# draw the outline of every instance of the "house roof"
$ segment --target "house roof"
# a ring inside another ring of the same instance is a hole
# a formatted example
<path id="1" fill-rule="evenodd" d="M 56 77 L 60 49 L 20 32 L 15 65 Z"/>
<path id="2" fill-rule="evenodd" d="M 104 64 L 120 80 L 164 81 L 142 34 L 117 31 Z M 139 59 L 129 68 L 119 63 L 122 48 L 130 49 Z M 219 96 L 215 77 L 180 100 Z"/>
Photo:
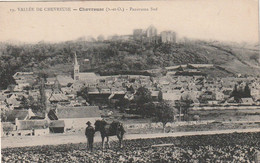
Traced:
<path id="1" fill-rule="evenodd" d="M 61 94 L 52 94 L 50 98 L 49 97 L 49 101 L 54 101 L 58 102 L 63 101 L 68 101 L 68 97 L 66 95 L 59 93 Z"/>
<path id="2" fill-rule="evenodd" d="M 99 93 L 99 90 L 95 87 L 89 87 L 88 90 L 89 93 Z"/>
<path id="3" fill-rule="evenodd" d="M 4 95 L 0 93 L 0 101 L 4 101 L 7 97 Z"/>
<path id="4" fill-rule="evenodd" d="M 79 73 L 80 80 L 92 81 L 95 82 L 98 78 L 99 80 L 99 76 L 97 74 L 90 72 L 86 72 L 82 73 Z"/>
<path id="5" fill-rule="evenodd" d="M 230 95 L 231 94 L 233 90 L 224 90 L 223 93 L 225 95 Z"/>
<path id="6" fill-rule="evenodd" d="M 57 78 L 58 81 L 60 85 L 65 86 L 69 84 L 69 83 L 73 83 L 75 81 L 69 76 L 58 75 Z"/>
<path id="7" fill-rule="evenodd" d="M 15 79 L 21 76 L 22 77 L 34 76 L 33 75 L 35 74 L 32 72 L 16 72 L 13 76 L 14 80 Z"/>
<path id="8" fill-rule="evenodd" d="M 51 82 L 55 82 L 57 80 L 56 77 L 49 77 L 51 78 L 46 78 L 46 81 L 50 83 Z"/>
<path id="9" fill-rule="evenodd" d="M 50 120 L 49 127 L 65 127 L 65 123 L 64 120 L 52 120 L 51 122 Z"/>
<path id="10" fill-rule="evenodd" d="M 115 99 L 124 98 L 124 97 L 126 93 L 122 92 L 123 93 L 113 93 L 107 98 L 110 99 Z"/>
<path id="11" fill-rule="evenodd" d="M 200 103 L 198 99 L 194 98 L 192 99 L 193 103 L 198 104 Z"/>
<path id="12" fill-rule="evenodd" d="M 8 112 L 7 113 L 7 121 L 10 122 L 14 122 L 17 117 L 18 119 L 19 120 L 25 120 L 25 118 L 29 115 L 29 111 L 27 110 L 12 110 Z"/>
<path id="13" fill-rule="evenodd" d="M 166 100 L 175 101 L 176 100 L 180 100 L 181 96 L 176 94 L 177 93 L 163 93 L 163 99 Z"/>
<path id="14" fill-rule="evenodd" d="M 48 121 L 46 120 L 21 120 L 23 121 L 19 121 L 19 125 L 20 124 L 18 128 L 20 130 L 25 130 L 40 129 L 44 129 L 48 127 Z"/>
<path id="15" fill-rule="evenodd" d="M 95 117 L 99 117 L 101 116 L 100 113 L 98 106 L 82 106 L 80 107 L 58 107 L 56 111 L 56 114 L 59 119 L 63 119 L 78 118 L 86 118 Z"/>
<path id="16" fill-rule="evenodd" d="M 254 103 L 253 99 L 251 98 L 241 98 L 241 102 L 244 103 Z"/>

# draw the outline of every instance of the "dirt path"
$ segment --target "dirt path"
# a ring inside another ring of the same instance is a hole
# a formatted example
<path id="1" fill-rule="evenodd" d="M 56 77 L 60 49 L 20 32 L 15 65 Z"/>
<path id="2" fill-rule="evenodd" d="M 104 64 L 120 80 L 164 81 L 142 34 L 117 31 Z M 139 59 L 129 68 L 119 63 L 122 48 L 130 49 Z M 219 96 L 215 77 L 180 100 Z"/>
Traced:
<path id="1" fill-rule="evenodd" d="M 86 139 L 84 135 L 82 134 L 76 133 L 78 134 L 54 134 L 43 136 L 32 136 L 10 137 L 5 137 L 1 138 L 1 148 L 20 147 L 30 146 L 45 145 L 57 145 L 61 144 L 78 143 L 86 143 Z M 236 129 L 228 130 L 208 131 L 204 131 L 182 132 L 169 133 L 147 134 L 127 134 L 125 135 L 125 139 L 138 139 L 142 138 L 145 139 L 149 138 L 168 137 L 190 136 L 195 135 L 205 135 L 224 134 L 238 132 L 238 133 L 249 132 L 260 132 L 260 128 L 255 128 L 257 129 Z M 96 134 L 95 138 L 95 142 L 100 142 L 101 140 L 100 135 Z M 114 141 L 118 139 L 115 137 L 111 137 L 109 141 Z"/>

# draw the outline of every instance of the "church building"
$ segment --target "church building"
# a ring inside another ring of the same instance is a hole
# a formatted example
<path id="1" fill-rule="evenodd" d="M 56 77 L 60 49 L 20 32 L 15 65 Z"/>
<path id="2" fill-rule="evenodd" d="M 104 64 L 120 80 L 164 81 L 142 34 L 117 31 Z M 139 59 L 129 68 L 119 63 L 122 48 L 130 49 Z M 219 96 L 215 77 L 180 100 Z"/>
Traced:
<path id="1" fill-rule="evenodd" d="M 78 81 L 82 81 L 87 83 L 85 84 L 94 84 L 98 82 L 99 78 L 99 76 L 93 72 L 80 72 L 80 65 L 78 63 L 77 56 L 75 52 L 74 69 L 74 76 L 73 78 L 75 82 Z"/>

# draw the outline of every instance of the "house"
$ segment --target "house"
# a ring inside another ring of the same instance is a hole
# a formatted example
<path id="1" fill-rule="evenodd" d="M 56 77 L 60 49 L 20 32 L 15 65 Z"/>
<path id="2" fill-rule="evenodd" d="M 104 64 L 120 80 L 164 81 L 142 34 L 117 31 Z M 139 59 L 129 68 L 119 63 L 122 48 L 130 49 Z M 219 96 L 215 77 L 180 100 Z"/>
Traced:
<path id="1" fill-rule="evenodd" d="M 231 95 L 233 91 L 232 89 L 227 90 L 228 89 L 223 90 L 224 98 L 224 99 L 228 99 Z"/>
<path id="2" fill-rule="evenodd" d="M 170 101 L 176 101 L 181 99 L 181 93 L 163 93 L 162 96 L 163 100 Z"/>
<path id="3" fill-rule="evenodd" d="M 199 106 L 200 104 L 199 100 L 195 98 L 193 98 L 192 101 L 192 105 L 195 106 Z"/>
<path id="4" fill-rule="evenodd" d="M 9 122 L 13 122 L 13 123 L 17 120 L 15 119 L 20 120 L 26 120 L 31 119 L 29 118 L 36 115 L 32 112 L 32 110 L 31 109 L 25 110 L 14 110 L 16 109 L 12 110 L 8 112 L 6 112 L 6 121 Z"/>
<path id="5" fill-rule="evenodd" d="M 252 97 L 256 100 L 260 99 L 260 89 L 251 88 L 250 90 L 251 92 L 250 93 Z"/>
<path id="6" fill-rule="evenodd" d="M 15 80 L 17 84 L 14 89 L 16 91 L 21 91 L 26 87 L 32 85 L 35 81 L 36 83 L 36 77 L 33 72 L 16 72 L 13 76 L 13 77 Z"/>
<path id="7" fill-rule="evenodd" d="M 34 100 L 38 100 L 38 99 L 40 96 L 40 91 L 38 90 L 29 90 L 29 96 L 33 97 Z"/>
<path id="8" fill-rule="evenodd" d="M 119 91 L 121 92 L 114 92 L 107 98 L 111 101 L 109 102 L 114 101 L 119 101 L 123 99 L 126 94 L 124 91 Z"/>
<path id="9" fill-rule="evenodd" d="M 8 106 L 7 108 L 6 98 L 8 98 L 3 94 L 0 93 L 0 110 L 2 111 L 7 110 Z"/>
<path id="10" fill-rule="evenodd" d="M 22 90 L 26 87 L 29 87 L 30 85 L 31 84 L 27 81 L 23 80 L 16 80 L 17 85 L 15 85 L 14 90 L 15 91 L 19 91 L 17 92 L 22 91 L 24 91 Z"/>
<path id="11" fill-rule="evenodd" d="M 202 93 L 200 98 L 201 102 L 206 102 L 207 104 L 207 101 L 215 99 L 214 98 L 214 96 L 212 91 L 206 91 Z"/>
<path id="12" fill-rule="evenodd" d="M 49 114 L 48 115 L 51 121 L 52 120 L 63 120 L 65 124 L 65 129 L 84 129 L 86 126 L 86 122 L 89 121 L 90 121 L 93 125 L 96 120 L 101 119 L 101 115 L 98 107 L 96 106 L 89 106 L 71 107 L 65 107 L 59 106 L 61 107 L 58 107 L 54 110 L 50 110 Z"/>
<path id="13" fill-rule="evenodd" d="M 57 89 L 53 91 L 49 98 L 49 102 L 52 104 L 58 104 L 56 103 L 63 104 L 69 104 L 69 98 L 64 94 L 63 93 L 63 92 Z"/>
<path id="14" fill-rule="evenodd" d="M 220 101 L 224 100 L 224 93 L 223 93 L 219 91 L 215 91 L 213 94 L 215 100 Z"/>
<path id="15" fill-rule="evenodd" d="M 49 134 L 48 120 L 16 120 L 16 123 L 18 136 L 27 136 L 25 135 L 32 136 L 39 136 Z"/>
<path id="16" fill-rule="evenodd" d="M 218 101 L 216 100 L 209 100 L 208 103 L 210 105 L 217 105 L 218 103 Z"/>
<path id="17" fill-rule="evenodd" d="M 162 99 L 162 92 L 160 91 L 151 91 L 151 96 L 153 101 L 160 101 L 158 100 Z"/>
<path id="18" fill-rule="evenodd" d="M 232 97 L 228 98 L 225 102 L 225 105 L 229 105 L 229 104 L 233 105 L 237 105 L 237 102 L 234 97 Z"/>
<path id="19" fill-rule="evenodd" d="M 254 103 L 253 99 L 251 98 L 241 98 L 241 104 L 244 105 L 253 105 Z"/>
<path id="20" fill-rule="evenodd" d="M 50 78 L 46 78 L 45 87 L 48 88 L 52 88 L 54 86 L 56 79 L 57 81 L 56 77 L 48 77 Z"/>
<path id="21" fill-rule="evenodd" d="M 62 87 L 66 87 L 70 84 L 74 83 L 74 80 L 69 76 L 63 75 L 59 75 L 56 77 L 58 82 L 61 86 Z"/>
<path id="22" fill-rule="evenodd" d="M 101 93 L 97 92 L 99 93 L 95 92 L 88 92 L 89 103 L 92 105 L 104 106 L 109 104 L 109 96 L 113 93 L 107 93 L 105 92 Z"/>
<path id="23" fill-rule="evenodd" d="M 72 91 L 70 92 L 75 94 L 83 88 L 86 87 L 86 83 L 82 81 L 75 81 L 69 88 L 69 90 Z"/>
<path id="24" fill-rule="evenodd" d="M 33 72 L 16 72 L 13 76 L 14 79 L 17 80 L 22 80 L 30 78 L 34 78 L 35 77 Z"/>
<path id="25" fill-rule="evenodd" d="M 49 122 L 49 129 L 51 133 L 64 133 L 65 124 L 64 120 L 53 120 Z"/>
<path id="26" fill-rule="evenodd" d="M 23 116 L 19 115 L 21 116 L 16 116 L 15 121 L 9 122 L 1 122 L 2 137 L 3 136 L 37 136 L 49 134 L 48 121 L 44 119 L 40 120 L 27 120 L 29 119 L 25 117 L 27 116 Z"/>

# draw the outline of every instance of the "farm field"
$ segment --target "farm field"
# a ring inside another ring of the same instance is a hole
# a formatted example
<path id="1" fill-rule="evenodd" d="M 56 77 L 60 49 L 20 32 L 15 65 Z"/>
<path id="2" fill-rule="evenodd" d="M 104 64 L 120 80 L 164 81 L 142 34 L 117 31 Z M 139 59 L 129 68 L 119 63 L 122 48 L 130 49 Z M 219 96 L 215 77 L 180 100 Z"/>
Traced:
<path id="1" fill-rule="evenodd" d="M 193 110 L 189 111 L 189 116 L 192 117 L 195 115 L 199 115 L 201 121 L 202 120 L 209 120 L 228 121 L 255 121 L 260 119 L 260 109 L 224 109 L 226 110 L 218 109 L 214 109 L 212 110 Z"/>
<path id="2" fill-rule="evenodd" d="M 260 149 L 260 132 L 255 133 L 237 133 L 227 134 L 205 135 L 174 137 L 151 138 L 126 140 L 124 142 L 124 148 L 120 149 L 116 146 L 118 145 L 116 141 L 110 142 L 111 148 L 103 151 L 101 149 L 101 145 L 99 142 L 94 144 L 94 149 L 93 153 L 86 151 L 86 143 L 71 144 L 28 147 L 12 148 L 8 148 L 2 149 L 2 162 L 17 162 L 15 161 L 26 162 L 254 162 L 255 153 Z M 170 146 L 154 147 L 152 146 L 159 144 L 171 144 Z"/>

